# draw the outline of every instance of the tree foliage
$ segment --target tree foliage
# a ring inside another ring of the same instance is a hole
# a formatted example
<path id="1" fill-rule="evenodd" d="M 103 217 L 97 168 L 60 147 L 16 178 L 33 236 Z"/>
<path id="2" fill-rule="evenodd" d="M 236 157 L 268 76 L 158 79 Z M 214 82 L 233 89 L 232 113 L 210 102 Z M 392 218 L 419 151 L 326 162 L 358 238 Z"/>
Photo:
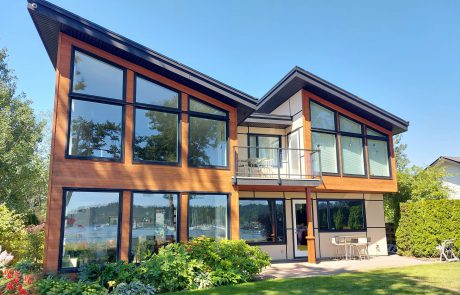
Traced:
<path id="1" fill-rule="evenodd" d="M 398 192 L 385 194 L 384 200 L 385 210 L 385 216 L 386 220 L 398 224 L 400 217 L 400 204 L 409 201 L 432 200 L 447 199 L 450 189 L 443 183 L 442 179 L 448 175 L 442 167 L 431 167 L 423 168 L 415 166 L 408 167 L 409 161 L 406 152 L 407 145 L 401 142 L 401 135 L 395 136 L 395 154 L 398 173 L 397 171 Z"/>
<path id="2" fill-rule="evenodd" d="M 0 56 L 0 169 L 0 203 L 5 203 L 8 208 L 24 212 L 32 206 L 38 205 L 47 192 L 48 166 L 47 157 L 40 153 L 41 144 L 43 137 L 43 131 L 46 124 L 44 120 L 40 120 L 31 107 L 31 101 L 27 99 L 24 93 L 16 94 L 16 78 L 7 63 L 7 49 L 0 49 Z"/>

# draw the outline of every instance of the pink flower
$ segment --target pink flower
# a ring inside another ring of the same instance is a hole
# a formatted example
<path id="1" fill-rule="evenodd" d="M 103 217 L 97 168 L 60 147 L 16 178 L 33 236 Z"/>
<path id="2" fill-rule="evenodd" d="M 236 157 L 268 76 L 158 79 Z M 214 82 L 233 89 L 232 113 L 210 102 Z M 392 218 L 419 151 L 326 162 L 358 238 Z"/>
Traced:
<path id="1" fill-rule="evenodd" d="M 15 286 L 13 282 L 9 282 L 9 284 L 8 282 L 6 286 L 7 290 L 13 291 L 14 289 L 15 291 Z"/>

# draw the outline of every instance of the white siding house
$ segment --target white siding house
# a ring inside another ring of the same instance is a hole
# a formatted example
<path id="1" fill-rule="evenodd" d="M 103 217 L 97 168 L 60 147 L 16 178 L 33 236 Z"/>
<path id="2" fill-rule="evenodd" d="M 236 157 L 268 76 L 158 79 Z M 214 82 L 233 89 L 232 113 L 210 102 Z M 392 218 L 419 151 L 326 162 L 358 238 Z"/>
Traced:
<path id="1" fill-rule="evenodd" d="M 446 172 L 448 176 L 444 178 L 444 182 L 447 186 L 451 188 L 452 191 L 449 198 L 454 199 L 460 199 L 460 157 L 453 157 L 441 156 L 434 162 L 429 166 L 439 166 L 444 167 Z"/>

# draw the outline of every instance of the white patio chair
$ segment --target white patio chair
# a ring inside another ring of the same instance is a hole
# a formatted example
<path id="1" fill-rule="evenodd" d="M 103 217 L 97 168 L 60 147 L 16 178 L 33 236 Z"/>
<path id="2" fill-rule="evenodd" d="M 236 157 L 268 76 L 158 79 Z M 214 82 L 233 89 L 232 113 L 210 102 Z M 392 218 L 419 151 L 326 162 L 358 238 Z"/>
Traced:
<path id="1" fill-rule="evenodd" d="M 346 246 L 345 239 L 337 236 L 338 237 L 335 237 L 331 238 L 331 242 L 335 249 L 335 257 L 337 260 L 342 259 L 345 257 L 345 253 L 346 249 L 345 248 Z"/>
<path id="2" fill-rule="evenodd" d="M 353 249 L 356 254 L 356 255 L 360 260 L 365 259 L 369 259 L 368 248 L 368 243 L 370 242 L 370 238 L 368 237 L 358 237 L 354 242 L 352 245 Z"/>
<path id="3" fill-rule="evenodd" d="M 448 262 L 454 262 L 459 261 L 459 258 L 455 255 L 453 247 L 454 247 L 454 240 L 450 239 L 452 240 L 446 240 L 441 243 L 441 245 L 437 246 L 436 249 L 440 251 L 440 261 L 443 261 L 443 259 Z"/>

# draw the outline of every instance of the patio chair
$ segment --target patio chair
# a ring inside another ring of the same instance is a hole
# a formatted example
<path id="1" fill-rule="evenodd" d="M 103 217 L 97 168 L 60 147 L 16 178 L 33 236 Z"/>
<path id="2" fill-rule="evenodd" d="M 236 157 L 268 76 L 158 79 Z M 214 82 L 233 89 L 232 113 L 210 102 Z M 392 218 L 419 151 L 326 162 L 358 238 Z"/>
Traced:
<path id="1" fill-rule="evenodd" d="M 345 257 L 345 253 L 346 249 L 345 248 L 346 246 L 345 239 L 340 237 L 333 237 L 332 239 L 331 237 L 331 242 L 335 249 L 335 257 L 337 260 Z"/>
<path id="2" fill-rule="evenodd" d="M 454 262 L 459 261 L 459 258 L 455 255 L 453 247 L 454 247 L 454 240 L 452 239 L 450 240 L 446 240 L 441 243 L 441 245 L 437 246 L 436 249 L 440 251 L 440 261 L 443 261 L 443 259 L 448 262 Z"/>
<path id="3" fill-rule="evenodd" d="M 354 251 L 352 252 L 355 252 L 357 257 L 361 260 L 364 259 L 369 259 L 368 248 L 368 243 L 370 242 L 370 238 L 368 237 L 359 237 L 353 241 L 352 246 Z"/>

